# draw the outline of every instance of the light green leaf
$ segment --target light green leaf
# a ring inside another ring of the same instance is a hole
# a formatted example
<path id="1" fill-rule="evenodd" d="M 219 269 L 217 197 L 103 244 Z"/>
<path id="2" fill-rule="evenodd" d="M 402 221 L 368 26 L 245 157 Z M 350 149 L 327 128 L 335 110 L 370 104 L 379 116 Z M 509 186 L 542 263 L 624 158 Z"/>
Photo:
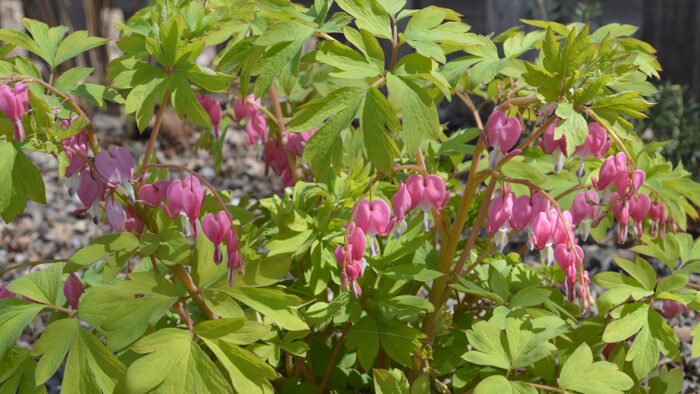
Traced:
<path id="1" fill-rule="evenodd" d="M 88 36 L 87 31 L 80 30 L 73 33 L 66 37 L 60 44 L 57 49 L 53 63 L 55 67 L 67 60 L 76 56 L 81 53 L 96 47 L 103 45 L 109 41 L 108 39 Z"/>
<path id="2" fill-rule="evenodd" d="M 195 327 L 195 332 L 199 335 L 213 340 L 218 339 L 232 344 L 241 345 L 247 345 L 257 341 L 267 335 L 270 331 L 270 327 L 242 318 L 230 318 L 226 319 L 220 319 L 202 322 Z"/>
<path id="3" fill-rule="evenodd" d="M 262 46 L 271 46 L 283 42 L 299 40 L 306 40 L 314 31 L 314 29 L 295 20 L 282 20 L 268 26 L 263 33 L 255 41 L 255 45 Z"/>
<path id="4" fill-rule="evenodd" d="M 169 81 L 174 107 L 182 120 L 186 115 L 192 123 L 207 128 L 211 128 L 211 122 L 207 113 L 196 98 L 192 90 L 184 72 L 177 70 L 171 73 Z"/>
<path id="5" fill-rule="evenodd" d="M 40 303 L 55 305 L 61 282 L 61 264 L 52 264 L 49 268 L 36 271 L 16 279 L 7 286 L 8 290 L 14 293 L 25 296 Z"/>
<path id="6" fill-rule="evenodd" d="M 641 258 L 636 258 L 635 262 L 615 257 L 614 259 L 617 264 L 638 282 L 643 285 L 646 290 L 653 290 L 656 285 L 656 275 L 653 267 L 645 260 Z"/>
<path id="7" fill-rule="evenodd" d="M 363 134 L 363 141 L 369 159 L 379 171 L 385 172 L 389 171 L 394 161 L 394 157 L 399 155 L 399 151 L 390 133 L 386 131 L 385 124 L 391 131 L 398 131 L 401 126 L 389 102 L 377 88 L 371 87 L 365 98 L 360 118 L 360 128 Z"/>
<path id="8" fill-rule="evenodd" d="M 363 29 L 376 36 L 388 39 L 392 37 L 390 20 L 386 12 L 376 0 L 336 0 L 337 4 L 345 11 L 356 18 L 355 22 L 360 29 Z"/>
<path id="9" fill-rule="evenodd" d="M 0 299 L 0 357 L 3 357 L 8 349 L 13 346 L 21 334 L 23 330 L 29 323 L 44 307 L 28 301 L 22 300 L 18 298 L 11 297 L 9 298 Z"/>
<path id="10" fill-rule="evenodd" d="M 467 333 L 467 337 L 474 350 L 465 353 L 462 358 L 474 364 L 493 366 L 499 368 L 506 369 L 510 369 L 510 360 L 502 343 L 501 332 L 500 328 L 491 322 L 483 321 L 477 321 Z"/>
<path id="11" fill-rule="evenodd" d="M 227 285 L 215 287 L 219 290 L 229 294 L 236 299 L 252 308 L 269 317 L 278 324 L 281 328 L 293 331 L 306 330 L 309 328 L 294 307 L 298 305 L 300 301 L 297 297 L 286 294 L 279 290 L 266 288 L 261 288 L 227 287 Z"/>
<path id="12" fill-rule="evenodd" d="M 487 394 L 494 393 L 505 394 L 509 394 L 513 392 L 510 383 L 504 376 L 500 375 L 492 375 L 483 380 L 476 386 L 474 390 L 474 394 Z"/>
<path id="13" fill-rule="evenodd" d="M 106 235 L 91 240 L 91 245 L 79 250 L 69 259 L 64 268 L 64 272 L 69 273 L 74 272 L 109 256 L 121 251 L 131 252 L 137 249 L 139 245 L 139 241 L 132 233 L 126 232 Z"/>
<path id="14" fill-rule="evenodd" d="M 415 154 L 422 142 L 426 139 L 436 140 L 440 135 L 440 125 L 436 107 L 429 96 L 426 91 L 407 78 L 396 76 L 390 73 L 387 77 L 388 90 L 393 99 L 401 105 L 402 109 L 402 118 L 403 130 L 401 136 L 405 143 L 407 152 L 411 157 Z"/>
<path id="15" fill-rule="evenodd" d="M 593 357 L 589 347 L 586 343 L 582 343 L 567 360 L 562 368 L 559 380 L 559 387 L 564 389 L 573 390 L 583 393 L 620 393 L 624 390 L 630 389 L 634 383 L 631 378 L 619 370 L 615 364 L 604 361 L 593 362 Z"/>
<path id="16" fill-rule="evenodd" d="M 34 357 L 41 356 L 35 371 L 35 384 L 38 385 L 43 383 L 53 376 L 57 369 L 63 362 L 68 350 L 78 333 L 79 326 L 77 320 L 73 319 L 62 319 L 53 322 L 44 330 L 41 336 L 32 349 L 30 354 Z"/>
<path id="17" fill-rule="evenodd" d="M 615 343 L 626 339 L 638 332 L 642 326 L 646 323 L 649 310 L 648 305 L 643 303 L 632 303 L 623 306 L 620 319 L 613 321 L 607 326 L 603 335 L 603 340 L 607 343 Z"/>
<path id="18" fill-rule="evenodd" d="M 202 336 L 202 341 L 211 349 L 223 366 L 228 372 L 236 392 L 256 394 L 257 393 L 273 393 L 273 388 L 269 381 L 276 378 L 276 373 L 274 369 L 250 352 L 235 345 L 229 344 L 220 340 L 212 340 Z"/>
<path id="19" fill-rule="evenodd" d="M 127 391 L 131 393 L 144 393 L 156 387 L 170 375 L 177 374 L 186 375 L 187 360 L 189 356 L 191 343 L 189 333 L 185 330 L 173 328 L 166 328 L 157 331 L 141 339 L 132 345 L 131 350 L 137 353 L 146 355 L 135 360 L 127 369 L 125 382 Z M 184 368 L 181 362 L 184 360 Z"/>
<path id="20" fill-rule="evenodd" d="M 390 372 L 386 370 L 378 369 L 373 369 L 374 385 L 374 391 L 378 394 L 409 394 L 410 390 L 409 383 L 407 379 L 401 370 L 395 369 Z"/>

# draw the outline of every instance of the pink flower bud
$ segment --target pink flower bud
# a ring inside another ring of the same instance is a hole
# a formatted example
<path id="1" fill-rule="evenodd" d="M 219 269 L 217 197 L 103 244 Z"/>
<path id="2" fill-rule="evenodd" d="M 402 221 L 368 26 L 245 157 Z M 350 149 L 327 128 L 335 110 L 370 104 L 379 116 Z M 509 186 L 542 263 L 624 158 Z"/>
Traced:
<path id="1" fill-rule="evenodd" d="M 663 317 L 667 319 L 672 319 L 680 313 L 687 313 L 690 311 L 688 307 L 676 301 L 668 300 L 664 300 L 662 309 L 660 312 Z"/>
<path id="2" fill-rule="evenodd" d="M 446 206 L 449 199 L 449 193 L 446 189 L 445 183 L 439 176 L 432 174 L 426 177 L 416 174 L 409 177 L 406 182 L 406 185 L 411 198 L 411 210 L 417 207 L 426 212 L 435 209 L 441 210 Z"/>
<path id="3" fill-rule="evenodd" d="M 197 95 L 196 97 L 198 101 L 202 106 L 209 116 L 211 121 L 212 127 L 212 134 L 216 139 L 220 139 L 220 125 L 222 117 L 222 111 L 221 107 L 217 101 L 210 96 L 206 95 Z"/>
<path id="4" fill-rule="evenodd" d="M 508 117 L 503 111 L 495 111 L 488 117 L 486 128 L 487 132 L 487 136 L 483 136 L 487 145 L 495 149 L 489 155 L 489 161 L 491 168 L 494 168 L 503 157 L 512 155 L 519 154 L 519 150 L 509 152 L 516 144 L 522 132 L 522 126 L 517 117 Z"/>
<path id="5" fill-rule="evenodd" d="M 143 232 L 144 224 L 140 217 L 137 213 L 134 208 L 128 206 L 124 208 L 126 215 L 125 229 L 130 232 L 139 235 Z"/>
<path id="6" fill-rule="evenodd" d="M 535 249 L 541 250 L 545 249 L 546 245 L 550 242 L 554 224 L 551 220 L 547 212 L 540 212 L 535 218 L 533 222 L 533 233 L 532 238 Z"/>
<path id="7" fill-rule="evenodd" d="M 229 271 L 228 280 L 230 287 L 234 284 L 237 274 L 238 273 L 245 274 L 245 266 L 242 255 L 240 251 L 238 238 L 234 227 L 232 225 L 226 234 L 227 256 L 228 258 L 227 267 Z"/>
<path id="8" fill-rule="evenodd" d="M 377 199 L 370 203 L 368 200 L 363 200 L 358 203 L 355 220 L 358 227 L 371 238 L 370 251 L 374 257 L 380 252 L 375 239 L 376 235 L 386 236 L 393 227 L 393 223 L 391 219 L 391 209 L 388 203 L 381 199 Z"/>
<path id="9" fill-rule="evenodd" d="M 563 211 L 561 217 L 557 216 L 552 234 L 552 238 L 555 244 L 564 244 L 569 243 L 569 238 L 573 239 L 573 235 L 572 226 L 573 228 L 572 217 L 570 211 Z M 561 222 L 563 217 L 563 223 Z"/>
<path id="10" fill-rule="evenodd" d="M 264 114 L 256 109 L 256 112 L 250 117 L 246 126 L 246 138 L 249 145 L 252 146 L 259 140 L 263 142 L 268 141 L 268 135 L 269 131 Z"/>
<path id="11" fill-rule="evenodd" d="M 131 182 L 136 181 L 133 179 L 134 167 L 134 160 L 128 150 L 119 146 L 115 146 L 110 149 L 101 151 L 95 156 L 95 165 L 99 173 L 104 179 L 106 186 L 113 188 L 120 187 L 131 202 L 135 202 L 134 191 Z"/>
<path id="12" fill-rule="evenodd" d="M 16 294 L 6 289 L 8 282 L 3 282 L 0 286 L 0 299 L 7 298 L 15 297 L 17 295 Z"/>
<path id="13" fill-rule="evenodd" d="M 209 240 L 213 243 L 215 248 L 214 255 L 214 262 L 219 265 L 223 260 L 223 255 L 220 248 L 220 245 L 224 240 L 231 227 L 231 222 L 226 212 L 220 211 L 215 215 L 210 213 L 205 216 L 202 222 L 202 230 Z"/>
<path id="14" fill-rule="evenodd" d="M 611 198 L 611 209 L 618 224 L 618 239 L 621 244 L 625 242 L 628 231 L 629 214 L 628 201 L 622 199 L 618 193 L 614 193 Z"/>
<path id="15" fill-rule="evenodd" d="M 29 102 L 28 95 L 28 86 L 22 83 L 17 83 L 12 87 L 5 85 L 0 85 L 0 110 L 10 119 L 13 124 L 14 132 L 14 136 L 17 141 L 22 142 L 25 138 L 25 132 L 21 120 L 25 113 Z"/>
<path id="16" fill-rule="evenodd" d="M 78 309 L 79 299 L 84 290 L 83 286 L 80 280 L 75 273 L 71 273 L 68 277 L 65 283 L 63 288 L 63 292 L 71 307 L 74 310 Z"/>
<path id="17" fill-rule="evenodd" d="M 607 134 L 603 128 L 596 122 L 588 123 L 588 128 L 589 132 L 585 142 L 576 148 L 575 154 L 580 157 L 580 166 L 577 172 L 578 177 L 582 177 L 584 174 L 584 162 L 586 158 L 592 156 L 598 158 L 602 158 L 609 149 L 612 142 L 607 138 Z"/>
<path id="18" fill-rule="evenodd" d="M 81 172 L 80 179 L 80 184 L 77 193 L 80 200 L 83 204 L 85 208 L 75 211 L 76 214 L 87 212 L 93 217 L 95 224 L 100 222 L 102 209 L 98 203 L 103 200 L 106 189 L 105 185 L 94 177 L 92 170 L 86 170 Z"/>
<path id="19" fill-rule="evenodd" d="M 297 133 L 292 132 L 286 133 L 287 141 L 285 147 L 287 151 L 294 155 L 302 155 L 304 147 L 308 141 L 318 129 L 318 127 L 309 131 Z"/>
<path id="20" fill-rule="evenodd" d="M 638 169 L 633 172 L 633 176 L 635 187 L 634 193 L 638 192 L 640 188 L 644 183 L 646 179 L 646 173 L 642 170 Z"/>
<path id="21" fill-rule="evenodd" d="M 512 215 L 509 219 L 510 226 L 516 231 L 522 231 L 531 223 L 533 216 L 533 209 L 531 197 L 526 195 L 522 195 L 513 202 Z"/>
<path id="22" fill-rule="evenodd" d="M 164 179 L 156 181 L 152 184 L 145 184 L 139 188 L 138 192 L 138 196 L 142 199 L 148 203 L 153 207 L 159 206 L 161 202 L 165 199 L 167 194 L 167 190 L 169 186 L 172 182 L 171 180 Z"/>
<path id="23" fill-rule="evenodd" d="M 121 231 L 125 230 L 126 220 L 126 213 L 124 209 L 119 202 L 115 200 L 111 194 L 105 199 L 105 213 L 107 222 L 111 226 L 113 230 L 117 231 Z"/>
<path id="24" fill-rule="evenodd" d="M 641 236 L 642 232 L 642 226 L 643 220 L 649 212 L 651 207 L 651 203 L 650 199 L 648 195 L 643 193 L 639 193 L 641 194 L 631 197 L 629 201 L 629 214 L 635 222 L 636 226 L 635 228 L 637 236 Z"/>
<path id="25" fill-rule="evenodd" d="M 395 229 L 396 238 L 405 231 L 407 225 L 405 219 L 405 215 L 411 208 L 412 203 L 411 196 L 405 183 L 401 182 L 397 191 L 392 198 L 392 203 L 395 217 L 399 223 Z"/>
<path id="26" fill-rule="evenodd" d="M 169 217 L 174 218 L 182 215 L 189 219 L 189 226 L 183 220 L 183 228 L 186 233 L 192 232 L 193 238 L 197 239 L 198 231 L 198 219 L 204 200 L 204 192 L 198 179 L 194 176 L 190 176 L 181 181 L 179 180 L 172 181 L 167 190 L 166 194 L 168 204 L 162 203 L 163 209 Z"/>
<path id="27" fill-rule="evenodd" d="M 538 141 L 541 148 L 546 154 L 553 154 L 554 162 L 554 169 L 556 173 L 559 173 L 565 164 L 565 156 L 567 156 L 566 139 L 563 135 L 558 139 L 554 139 L 555 129 L 560 120 L 556 119 L 544 132 L 542 137 Z"/>

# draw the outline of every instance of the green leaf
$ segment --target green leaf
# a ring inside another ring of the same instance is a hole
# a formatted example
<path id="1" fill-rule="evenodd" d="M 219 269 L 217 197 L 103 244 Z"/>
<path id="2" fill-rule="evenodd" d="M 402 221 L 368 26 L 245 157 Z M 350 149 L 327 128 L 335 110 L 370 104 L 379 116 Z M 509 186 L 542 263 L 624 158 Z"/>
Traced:
<path id="1" fill-rule="evenodd" d="M 262 34 L 256 38 L 255 45 L 262 46 L 271 46 L 283 42 L 301 40 L 305 40 L 314 33 L 314 29 L 297 21 L 291 20 L 282 20 L 268 26 Z"/>
<path id="2" fill-rule="evenodd" d="M 182 264 L 189 264 L 190 256 L 190 247 L 189 243 L 181 231 L 172 228 L 161 231 L 159 235 L 158 257 L 167 265 Z"/>
<path id="3" fill-rule="evenodd" d="M 401 370 L 395 369 L 390 372 L 386 370 L 378 369 L 373 369 L 374 385 L 374 391 L 378 394 L 409 394 L 410 392 L 409 382 Z"/>
<path id="4" fill-rule="evenodd" d="M 426 298 L 410 295 L 400 295 L 390 299 L 379 301 L 378 306 L 380 311 L 388 321 L 395 318 L 404 321 L 412 321 L 424 314 L 434 312 L 434 307 Z"/>
<path id="5" fill-rule="evenodd" d="M 537 89 L 538 94 L 542 95 L 547 102 L 557 102 L 561 91 L 562 82 L 561 77 L 535 65 L 526 61 L 524 62 L 527 72 L 523 76 L 526 82 Z"/>
<path id="6" fill-rule="evenodd" d="M 135 298 L 133 293 L 124 289 L 114 286 L 103 286 L 99 287 L 88 288 L 82 296 L 78 309 L 79 316 L 93 327 L 97 328 L 107 339 L 108 347 L 113 350 L 121 349 L 135 341 L 147 330 L 148 326 L 156 323 L 169 309 L 177 301 L 177 297 L 149 296 Z"/>
<path id="7" fill-rule="evenodd" d="M 369 159 L 379 171 L 388 172 L 393 164 L 395 156 L 399 155 L 399 151 L 390 133 L 387 132 L 385 125 L 392 131 L 398 131 L 401 126 L 389 102 L 377 88 L 371 87 L 366 96 L 364 101 L 360 118 L 360 128 L 362 131 L 364 145 Z"/>
<path id="8" fill-rule="evenodd" d="M 555 128 L 554 139 L 561 138 L 562 135 L 566 137 L 567 143 L 567 155 L 571 156 L 578 145 L 582 145 L 585 141 L 588 135 L 588 126 L 584 117 L 579 113 L 574 110 L 572 104 L 564 102 L 560 102 L 556 110 L 556 114 L 563 120 L 557 124 Z"/>
<path id="9" fill-rule="evenodd" d="M 56 62 L 56 56 L 58 48 L 62 38 L 68 30 L 68 28 L 64 26 L 60 26 L 49 28 L 45 23 L 27 18 L 23 18 L 22 21 L 23 24 L 31 34 L 33 39 L 38 47 L 37 55 L 43 58 L 53 70 L 59 63 Z"/>
<path id="10" fill-rule="evenodd" d="M 646 322 L 649 309 L 648 305 L 643 303 L 632 303 L 630 304 L 626 304 L 622 309 L 620 319 L 611 322 L 606 328 L 602 338 L 607 343 L 615 343 L 626 339 L 638 332 Z"/>
<path id="11" fill-rule="evenodd" d="M 480 365 L 486 365 L 504 369 L 510 369 L 510 359 L 502 343 L 501 332 L 500 328 L 491 322 L 483 321 L 477 321 L 467 333 L 467 337 L 473 349 L 461 356 L 469 362 Z"/>
<path id="12" fill-rule="evenodd" d="M 513 392 L 510 383 L 504 376 L 500 375 L 492 375 L 483 380 L 476 386 L 474 390 L 474 394 L 485 394 L 494 393 L 505 394 L 509 394 Z"/>
<path id="13" fill-rule="evenodd" d="M 369 370 L 374 365 L 374 361 L 379 351 L 379 335 L 376 321 L 372 315 L 364 315 L 357 323 L 352 325 L 349 332 L 347 342 L 348 349 L 357 349 L 357 355 L 359 363 L 365 370 Z"/>
<path id="14" fill-rule="evenodd" d="M 514 295 L 509 302 L 511 307 L 529 307 L 539 305 L 543 303 L 547 299 L 548 299 L 551 293 L 551 289 L 544 288 L 538 287 L 526 287 Z"/>
<path id="15" fill-rule="evenodd" d="M 3 357 L 8 349 L 13 346 L 21 334 L 23 330 L 43 308 L 43 305 L 38 305 L 34 303 L 16 298 L 5 298 L 0 300 L 0 357 Z"/>
<path id="16" fill-rule="evenodd" d="M 46 304 L 55 305 L 60 288 L 61 280 L 61 264 L 52 264 L 50 267 L 30 273 L 14 280 L 6 287 L 9 291 L 29 298 L 35 301 Z"/>
<path id="17" fill-rule="evenodd" d="M 359 28 L 367 31 L 373 35 L 388 39 L 392 37 L 390 20 L 386 12 L 376 0 L 336 0 L 337 4 L 345 11 L 356 18 L 355 22 Z"/>
<path id="18" fill-rule="evenodd" d="M 413 14 L 406 27 L 403 35 L 407 43 L 416 49 L 419 54 L 432 58 L 442 63 L 446 62 L 445 54 L 442 48 L 437 45 L 436 42 L 457 45 L 478 45 L 476 40 L 472 39 L 473 34 L 467 34 L 469 26 L 460 22 L 450 22 L 442 23 L 446 15 L 446 9 L 433 6 L 429 6 Z"/>
<path id="19" fill-rule="evenodd" d="M 329 93 L 326 97 L 312 101 L 302 106 L 288 126 L 291 131 L 306 131 L 318 126 L 321 122 L 330 117 L 310 139 L 304 149 L 303 156 L 304 161 L 311 164 L 312 171 L 317 178 L 323 178 L 329 171 L 331 157 L 329 153 L 338 142 L 340 132 L 351 124 L 366 92 L 364 88 L 344 87 Z"/>
<path id="20" fill-rule="evenodd" d="M 559 387 L 564 389 L 573 390 L 583 393 L 620 393 L 624 390 L 630 389 L 634 383 L 631 378 L 619 370 L 615 364 L 604 361 L 593 362 L 593 357 L 589 347 L 586 343 L 582 343 L 563 365 L 559 379 Z"/>
<path id="21" fill-rule="evenodd" d="M 656 275 L 653 267 L 645 260 L 639 257 L 635 259 L 635 262 L 616 257 L 614 260 L 617 264 L 638 282 L 643 285 L 644 289 L 653 290 L 656 285 Z"/>
<path id="22" fill-rule="evenodd" d="M 656 291 L 656 295 L 662 294 L 664 292 L 669 292 L 680 289 L 687 285 L 689 280 L 689 276 L 687 274 L 675 273 L 671 275 L 660 280 L 657 286 Z"/>
<path id="23" fill-rule="evenodd" d="M 114 254 L 121 251 L 130 252 L 135 251 L 139 245 L 139 241 L 132 233 L 126 232 L 106 235 L 91 240 L 91 245 L 79 250 L 69 259 L 64 268 L 64 272 L 69 273 L 74 272 Z"/>
<path id="24" fill-rule="evenodd" d="M 420 282 L 428 282 L 444 275 L 441 272 L 428 269 L 422 264 L 401 264 L 389 268 L 382 273 L 383 276 L 398 280 L 414 280 Z"/>
<path id="25" fill-rule="evenodd" d="M 201 322 L 195 328 L 195 332 L 200 336 L 208 338 L 213 340 L 218 339 L 232 344 L 241 345 L 247 345 L 253 343 L 267 335 L 270 331 L 270 327 L 242 318 L 227 318 Z"/>
<path id="26" fill-rule="evenodd" d="M 77 95 L 103 109 L 106 107 L 105 100 L 119 104 L 125 104 L 125 100 L 120 94 L 120 93 L 113 89 L 102 85 L 91 83 L 81 83 L 83 84 L 76 85 L 69 92 Z"/>
<path id="27" fill-rule="evenodd" d="M 292 64 L 295 70 L 298 66 L 303 47 L 308 37 L 307 38 L 281 43 L 271 47 L 256 61 L 251 70 L 252 75 L 259 76 L 255 82 L 254 93 L 256 97 L 262 97 L 282 70 Z"/>
<path id="28" fill-rule="evenodd" d="M 125 102 L 125 109 L 127 114 L 132 113 L 136 114 L 137 125 L 139 130 L 142 131 L 147 127 L 153 116 L 156 100 L 161 100 L 164 96 L 168 84 L 168 80 L 166 76 L 162 75 L 162 70 L 156 68 L 157 74 L 153 75 L 143 83 L 136 86 L 129 92 Z"/>
<path id="29" fill-rule="evenodd" d="M 220 393 L 231 392 L 232 388 L 216 366 L 209 357 L 197 344 L 191 343 L 190 358 L 188 364 L 186 392 Z"/>
<path id="30" fill-rule="evenodd" d="M 191 342 L 189 333 L 185 330 L 173 328 L 166 328 L 157 331 L 141 339 L 132 345 L 131 350 L 137 353 L 146 355 L 135 360 L 129 367 L 126 373 L 125 385 L 128 392 L 133 393 L 145 393 L 157 386 L 171 375 L 179 374 L 183 377 L 186 376 L 187 360 L 189 356 Z"/>
<path id="31" fill-rule="evenodd" d="M 96 47 L 103 45 L 109 41 L 108 39 L 97 37 L 89 37 L 87 31 L 80 30 L 73 33 L 66 37 L 60 44 L 57 49 L 53 63 L 54 63 L 54 67 L 59 65 L 65 61 L 76 56 L 81 53 Z"/>
<path id="32" fill-rule="evenodd" d="M 170 74 L 169 87 L 171 91 L 173 104 L 180 118 L 184 120 L 185 114 L 191 122 L 197 125 L 207 128 L 211 128 L 211 122 L 208 115 L 193 93 L 184 71 L 176 70 Z"/>
<path id="33" fill-rule="evenodd" d="M 71 344 L 77 335 L 79 326 L 77 320 L 73 319 L 61 319 L 54 322 L 47 326 L 39 339 L 35 344 L 31 351 L 33 357 L 41 356 L 35 371 L 35 384 L 38 385 L 43 383 L 53 376 L 57 369 L 62 364 L 65 357 Z"/>
<path id="34" fill-rule="evenodd" d="M 380 333 L 380 341 L 383 348 L 392 360 L 406 367 L 412 366 L 412 358 L 421 347 L 421 341 L 425 336 L 421 331 L 405 324 L 399 321 L 393 320 L 387 323 L 380 320 L 378 322 L 378 330 Z"/>
<path id="35" fill-rule="evenodd" d="M 0 145 L 0 166 L 4 169 L 0 175 L 0 213 L 5 222 L 10 222 L 19 214 L 23 212 L 26 205 L 26 199 L 27 197 L 41 204 L 46 204 L 44 183 L 40 172 L 26 156 L 17 143 L 7 144 Z"/>
<path id="36" fill-rule="evenodd" d="M 412 156 L 416 153 L 422 142 L 426 139 L 436 140 L 440 135 L 440 125 L 436 107 L 427 92 L 409 79 L 402 77 L 396 76 L 390 73 L 387 77 L 388 90 L 393 99 L 401 105 L 402 109 L 402 122 L 404 130 L 402 131 L 401 136 L 405 143 L 407 153 Z"/>
<path id="37" fill-rule="evenodd" d="M 334 67 L 340 71 L 331 72 L 330 76 L 334 77 L 352 79 L 359 79 L 375 77 L 383 72 L 383 64 L 380 66 L 365 59 L 361 54 L 347 46 L 336 41 L 323 41 L 318 44 L 319 50 L 316 55 L 317 62 L 325 63 Z"/>
<path id="38" fill-rule="evenodd" d="M 252 353 L 235 345 L 229 344 L 220 340 L 212 340 L 205 337 L 201 337 L 202 341 L 209 347 L 229 374 L 235 390 L 240 393 L 273 393 L 273 388 L 269 381 L 276 378 L 277 375 L 274 369 L 258 358 Z"/>
<path id="39" fill-rule="evenodd" d="M 0 29 L 0 40 L 23 48 L 39 56 L 40 51 L 39 47 L 35 41 L 31 39 L 28 35 L 22 32 L 12 29 Z"/>
<path id="40" fill-rule="evenodd" d="M 274 257 L 267 257 L 262 259 L 246 262 L 246 271 L 244 275 L 238 277 L 234 285 L 238 287 L 259 287 L 268 286 L 277 283 L 285 277 L 289 271 L 293 259 L 289 256 L 278 256 Z"/>
<path id="41" fill-rule="evenodd" d="M 309 328 L 301 318 L 294 306 L 298 305 L 300 300 L 294 296 L 286 294 L 279 290 L 264 288 L 247 288 L 229 287 L 225 284 L 216 287 L 216 289 L 229 294 L 236 299 L 252 308 L 269 317 L 274 321 L 282 328 L 292 331 L 307 330 Z"/>

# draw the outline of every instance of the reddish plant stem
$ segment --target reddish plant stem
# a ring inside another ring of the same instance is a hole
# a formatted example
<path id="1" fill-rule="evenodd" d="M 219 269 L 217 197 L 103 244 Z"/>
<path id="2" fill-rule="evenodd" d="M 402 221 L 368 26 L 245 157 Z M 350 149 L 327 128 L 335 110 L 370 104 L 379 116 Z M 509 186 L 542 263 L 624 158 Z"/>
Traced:
<path id="1" fill-rule="evenodd" d="M 562 389 L 550 386 L 534 383 L 523 381 L 521 381 L 521 382 L 529 385 L 536 388 L 544 390 L 547 390 L 551 392 L 556 392 L 566 394 L 567 392 L 568 391 Z"/>
<path id="2" fill-rule="evenodd" d="M 159 132 L 166 107 L 170 97 L 170 91 L 166 89 L 166 92 L 162 100 L 161 105 L 157 113 L 155 123 L 150 136 L 144 156 L 143 160 L 143 164 L 141 168 L 137 173 L 137 177 L 143 174 L 148 167 L 150 162 L 156 140 Z M 145 178 L 141 183 L 142 186 L 145 181 Z"/>
<path id="3" fill-rule="evenodd" d="M 275 89 L 272 85 L 269 89 L 270 96 L 275 114 L 277 124 L 279 129 L 280 135 L 280 141 L 282 140 L 283 136 L 286 132 L 286 127 L 284 123 L 281 108 L 277 94 Z M 297 161 L 295 156 L 288 152 L 286 152 L 289 167 L 295 183 L 300 179 L 297 169 Z"/>
<path id="4" fill-rule="evenodd" d="M 398 48 L 400 47 L 400 44 L 398 40 L 398 34 L 397 25 L 395 21 L 393 21 L 393 37 L 392 42 L 393 46 L 392 53 L 391 67 L 390 70 L 393 71 L 396 64 Z"/>
<path id="5" fill-rule="evenodd" d="M 331 356 L 329 360 L 322 379 L 320 383 L 316 392 L 318 394 L 323 393 L 325 389 L 329 379 L 330 373 L 334 365 L 334 362 L 347 335 L 350 328 L 350 323 L 348 323 L 338 339 L 333 349 Z"/>
<path id="6" fill-rule="evenodd" d="M 209 320 L 213 320 L 217 318 L 208 307 L 205 302 L 201 291 L 197 288 L 189 274 L 180 264 L 176 264 L 169 267 L 173 274 L 183 286 L 188 293 L 189 293 L 204 315 Z"/>

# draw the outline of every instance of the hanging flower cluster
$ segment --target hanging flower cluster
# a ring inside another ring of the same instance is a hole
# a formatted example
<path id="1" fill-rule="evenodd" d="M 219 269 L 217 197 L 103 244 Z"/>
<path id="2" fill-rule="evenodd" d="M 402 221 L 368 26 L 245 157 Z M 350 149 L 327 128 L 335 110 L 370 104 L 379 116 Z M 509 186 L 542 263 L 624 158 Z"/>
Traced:
<path id="1" fill-rule="evenodd" d="M 352 290 L 356 297 L 362 293 L 357 281 L 362 275 L 366 266 L 364 255 L 366 245 L 365 235 L 370 237 L 369 251 L 371 256 L 377 256 L 380 251 L 376 236 L 387 236 L 393 229 L 395 237 L 399 237 L 407 228 L 406 217 L 410 210 L 420 208 L 424 213 L 423 230 L 427 231 L 432 227 L 428 221 L 428 212 L 433 209 L 441 210 L 447 205 L 450 195 L 446 188 L 445 182 L 439 176 L 431 174 L 426 176 L 417 174 L 409 177 L 405 183 L 401 182 L 397 191 L 392 198 L 393 210 L 386 201 L 379 199 L 371 201 L 363 199 L 356 204 L 353 210 L 354 223 L 349 224 L 346 233 L 347 244 L 336 247 L 335 254 L 336 259 L 343 269 L 341 276 L 345 290 Z"/>
<path id="2" fill-rule="evenodd" d="M 602 206 L 607 203 L 617 222 L 619 242 L 625 242 L 631 218 L 636 225 L 631 228 L 636 237 L 642 234 L 644 220 L 648 215 L 652 222 L 651 231 L 660 234 L 665 222 L 664 204 L 653 203 L 647 194 L 638 192 L 647 175 L 641 170 L 633 170 L 627 166 L 627 156 L 621 152 L 606 159 L 600 169 L 598 178 L 592 180 L 593 189 L 580 192 L 574 198 L 571 210 L 560 211 L 550 206 L 550 202 L 542 190 L 531 190 L 531 194 L 516 197 L 505 182 L 498 195 L 491 201 L 486 222 L 487 231 L 494 236 L 494 242 L 501 252 L 507 244 L 509 231 L 528 231 L 528 248 L 540 250 L 543 261 L 549 266 L 555 260 L 566 274 L 566 285 L 568 297 L 572 300 L 577 290 L 579 299 L 585 305 L 593 301 L 588 290 L 589 277 L 582 265 L 584 254 L 574 235 L 573 229 L 576 225 L 583 240 L 587 239 L 593 226 L 608 214 L 606 210 L 601 217 Z M 495 111 L 489 118 L 487 125 L 489 138 L 487 145 L 495 148 L 490 155 L 490 168 L 495 168 L 500 160 L 514 153 L 508 151 L 517 141 L 521 124 L 516 117 L 507 118 L 503 112 Z M 588 124 L 589 133 L 584 143 L 576 147 L 573 153 L 581 159 L 577 174 L 581 178 L 584 174 L 584 160 L 588 157 L 602 158 L 610 148 L 611 142 L 602 126 L 595 122 Z M 555 129 L 560 120 L 555 119 L 544 131 L 539 143 L 543 151 L 554 156 L 554 169 L 557 173 L 563 168 L 567 154 L 566 137 L 555 138 Z"/>

